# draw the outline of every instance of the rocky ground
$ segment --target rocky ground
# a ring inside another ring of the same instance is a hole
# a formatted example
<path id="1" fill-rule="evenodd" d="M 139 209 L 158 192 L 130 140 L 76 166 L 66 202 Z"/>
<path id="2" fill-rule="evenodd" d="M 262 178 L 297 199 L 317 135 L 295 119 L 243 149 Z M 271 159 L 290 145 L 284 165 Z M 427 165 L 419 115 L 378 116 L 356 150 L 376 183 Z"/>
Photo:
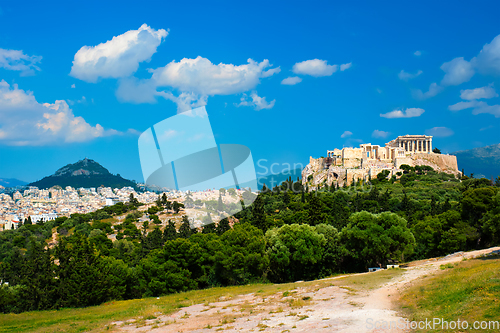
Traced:
<path id="1" fill-rule="evenodd" d="M 135 318 L 122 322 L 112 323 L 111 330 L 117 332 L 206 332 L 227 331 L 250 332 L 365 332 L 404 332 L 408 330 L 396 328 L 388 329 L 374 328 L 375 322 L 396 322 L 405 320 L 399 312 L 396 302 L 399 293 L 421 277 L 432 274 L 439 270 L 440 265 L 457 262 L 467 258 L 477 257 L 495 251 L 500 252 L 500 247 L 483 250 L 454 254 L 446 257 L 420 261 L 411 263 L 402 273 L 377 288 L 363 292 L 352 288 L 333 285 L 332 281 L 344 278 L 343 276 L 320 280 L 308 285 L 298 283 L 294 290 L 265 297 L 254 294 L 243 295 L 230 299 L 220 298 L 218 302 L 192 305 L 169 315 L 160 314 L 154 319 Z M 377 272 L 360 274 L 380 274 Z"/>

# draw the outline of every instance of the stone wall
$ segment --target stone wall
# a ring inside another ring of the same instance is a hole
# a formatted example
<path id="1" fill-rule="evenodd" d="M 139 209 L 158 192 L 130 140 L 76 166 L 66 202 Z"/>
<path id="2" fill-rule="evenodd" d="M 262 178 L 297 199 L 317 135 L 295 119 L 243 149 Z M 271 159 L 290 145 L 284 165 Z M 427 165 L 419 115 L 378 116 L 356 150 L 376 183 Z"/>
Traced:
<path id="1" fill-rule="evenodd" d="M 344 148 L 342 151 L 342 156 L 344 160 L 347 159 L 361 159 L 362 157 L 363 149 L 361 148 Z"/>
<path id="2" fill-rule="evenodd" d="M 461 174 L 458 169 L 456 156 L 430 153 L 432 154 L 423 153 L 394 159 L 394 165 L 388 160 L 378 161 L 380 160 L 365 160 L 361 168 L 361 159 L 354 158 L 344 159 L 342 165 L 331 165 L 327 169 L 323 158 L 314 159 L 310 156 L 310 163 L 306 166 L 302 172 L 302 181 L 304 185 L 308 183 L 311 189 L 328 184 L 336 183 L 342 187 L 346 181 L 348 185 L 354 181 L 359 179 L 368 180 L 369 177 L 374 178 L 385 169 L 390 171 L 389 177 L 401 171 L 400 166 L 406 164 L 411 166 L 424 165 L 431 166 L 436 172 L 444 172 L 457 175 Z"/>

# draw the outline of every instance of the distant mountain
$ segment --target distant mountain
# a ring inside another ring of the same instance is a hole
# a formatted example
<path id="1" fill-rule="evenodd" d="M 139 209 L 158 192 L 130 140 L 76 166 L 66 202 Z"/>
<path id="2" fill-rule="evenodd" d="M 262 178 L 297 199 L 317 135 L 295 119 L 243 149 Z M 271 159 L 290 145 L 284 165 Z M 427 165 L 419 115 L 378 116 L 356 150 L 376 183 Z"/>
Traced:
<path id="1" fill-rule="evenodd" d="M 76 188 L 84 187 L 85 188 L 105 186 L 105 187 L 120 188 L 129 186 L 136 188 L 136 184 L 129 180 L 123 178 L 119 175 L 113 175 L 105 168 L 98 163 L 90 159 L 85 158 L 73 164 L 69 164 L 56 171 L 55 174 L 44 178 L 38 181 L 29 184 L 29 186 L 35 186 L 39 188 L 49 188 L 58 185 L 62 187 L 70 186 Z"/>
<path id="2" fill-rule="evenodd" d="M 0 186 L 7 187 L 14 187 L 26 185 L 27 183 L 17 179 L 9 178 L 5 178 L 1 179 L 0 177 Z"/>
<path id="3" fill-rule="evenodd" d="M 497 144 L 489 146 L 454 152 L 450 154 L 457 156 L 458 166 L 461 171 L 463 168 L 466 175 L 473 173 L 475 178 L 483 176 L 487 178 L 496 177 L 500 175 L 500 144 Z"/>

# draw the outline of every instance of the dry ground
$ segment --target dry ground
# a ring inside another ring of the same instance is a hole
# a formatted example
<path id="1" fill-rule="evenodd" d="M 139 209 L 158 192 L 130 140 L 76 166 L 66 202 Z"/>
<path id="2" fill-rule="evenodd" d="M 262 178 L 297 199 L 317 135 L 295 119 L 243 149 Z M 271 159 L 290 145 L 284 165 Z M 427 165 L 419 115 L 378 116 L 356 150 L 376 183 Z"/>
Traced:
<path id="1" fill-rule="evenodd" d="M 464 258 L 473 258 L 495 251 L 499 251 L 500 247 L 455 254 L 442 258 L 413 262 L 404 269 L 335 277 L 306 283 L 297 282 L 294 289 L 283 292 L 266 294 L 254 293 L 228 298 L 221 297 L 217 302 L 191 305 L 169 315 L 153 311 L 148 315 L 114 323 L 106 328 L 116 332 L 207 332 L 227 331 L 250 332 L 375 332 L 406 332 L 406 330 L 395 328 L 389 329 L 375 328 L 368 324 L 377 322 L 396 323 L 405 319 L 397 310 L 397 300 L 399 293 L 421 277 L 436 273 L 441 265 L 460 261 Z"/>

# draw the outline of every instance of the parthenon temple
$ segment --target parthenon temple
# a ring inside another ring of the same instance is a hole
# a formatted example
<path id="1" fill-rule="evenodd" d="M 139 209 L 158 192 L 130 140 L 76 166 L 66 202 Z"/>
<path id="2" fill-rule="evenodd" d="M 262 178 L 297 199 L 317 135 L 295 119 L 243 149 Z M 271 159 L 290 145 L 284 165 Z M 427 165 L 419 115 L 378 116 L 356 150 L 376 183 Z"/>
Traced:
<path id="1" fill-rule="evenodd" d="M 415 154 L 432 154 L 432 136 L 420 135 L 406 135 L 399 136 L 395 139 L 385 144 L 385 148 L 378 145 L 373 145 L 370 143 L 361 144 L 359 148 L 350 148 L 336 149 L 327 151 L 327 157 L 325 162 L 327 166 L 331 165 L 342 166 L 350 168 L 362 167 L 360 168 L 376 166 L 381 167 L 391 164 L 397 167 L 406 162 L 409 157 Z"/>
<path id="2" fill-rule="evenodd" d="M 395 139 L 386 144 L 386 146 L 393 147 L 399 147 L 404 148 L 405 152 L 414 153 L 432 153 L 432 136 L 420 135 L 406 135 L 404 136 L 399 136 Z"/>

